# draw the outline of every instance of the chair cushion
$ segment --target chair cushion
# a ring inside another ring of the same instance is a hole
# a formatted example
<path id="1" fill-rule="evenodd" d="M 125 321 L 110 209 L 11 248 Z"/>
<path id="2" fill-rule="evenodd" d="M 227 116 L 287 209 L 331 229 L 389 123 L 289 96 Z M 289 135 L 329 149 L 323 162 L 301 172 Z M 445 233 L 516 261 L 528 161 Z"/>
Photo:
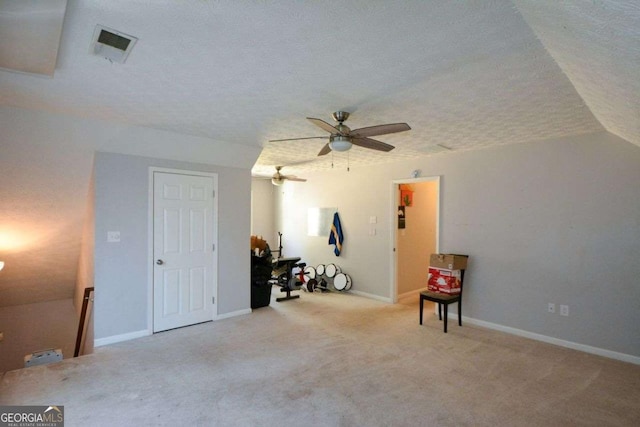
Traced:
<path id="1" fill-rule="evenodd" d="M 460 298 L 460 294 L 451 295 L 447 294 L 428 291 L 424 291 L 420 293 L 421 297 L 433 301 L 440 301 L 444 303 L 449 302 L 457 302 Z"/>

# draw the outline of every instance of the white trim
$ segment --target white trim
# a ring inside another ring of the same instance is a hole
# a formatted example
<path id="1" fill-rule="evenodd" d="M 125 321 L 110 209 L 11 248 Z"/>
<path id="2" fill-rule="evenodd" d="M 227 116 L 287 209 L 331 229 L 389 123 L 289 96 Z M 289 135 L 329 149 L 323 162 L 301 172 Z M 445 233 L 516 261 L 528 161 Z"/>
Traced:
<path id="1" fill-rule="evenodd" d="M 248 308 L 250 309 L 244 309 L 231 312 L 217 315 L 215 319 L 213 320 L 221 320 L 225 319 L 242 315 L 250 314 L 252 313 L 252 309 Z"/>
<path id="2" fill-rule="evenodd" d="M 154 177 L 155 172 L 179 174 L 185 175 L 209 177 L 213 178 L 213 187 L 215 194 L 213 201 L 212 242 L 215 246 L 214 255 L 214 260 L 213 295 L 215 298 L 214 310 L 211 320 L 216 320 L 218 317 L 217 311 L 219 306 L 218 291 L 218 250 L 219 246 L 218 237 L 218 201 L 219 197 L 218 182 L 218 173 L 187 170 L 150 166 L 148 178 L 148 215 L 147 219 L 148 225 L 148 267 L 147 274 L 148 278 L 147 285 L 147 331 L 150 336 L 153 332 L 153 270 L 154 258 L 153 235 L 154 231 L 153 226 L 153 215 Z"/>
<path id="3" fill-rule="evenodd" d="M 395 302 L 391 300 L 391 298 L 379 296 L 377 295 L 361 291 L 355 290 L 351 290 L 346 293 L 352 293 L 352 294 L 372 299 L 388 303 L 393 303 Z"/>
<path id="4" fill-rule="evenodd" d="M 436 202 L 436 252 L 439 253 L 440 249 L 440 239 L 441 193 L 441 176 L 427 176 L 429 177 L 410 178 L 400 179 L 391 181 L 390 228 L 390 297 L 391 303 L 395 303 L 399 300 L 397 278 L 397 235 L 398 231 L 397 224 L 397 205 L 399 186 L 400 184 L 430 182 L 436 181 L 438 190 Z"/>
<path id="5" fill-rule="evenodd" d="M 94 341 L 94 347 L 98 347 L 112 344 L 139 338 L 151 335 L 150 331 L 145 330 L 138 331 L 117 335 L 96 339 Z"/>
<path id="6" fill-rule="evenodd" d="M 560 339 L 519 329 L 476 319 L 462 316 L 463 323 L 467 323 L 510 334 L 572 349 L 633 364 L 640 365 L 640 357 L 618 352 Z M 457 313 L 449 313 L 449 319 L 457 320 Z"/>
<path id="7" fill-rule="evenodd" d="M 411 291 L 407 292 L 398 295 L 398 300 L 416 295 L 425 290 L 424 288 L 420 288 L 422 289 L 418 289 Z"/>
<path id="8" fill-rule="evenodd" d="M 148 250 L 147 248 L 148 259 L 147 266 L 148 264 L 147 275 L 148 280 L 147 287 L 147 329 L 150 335 L 153 333 L 153 282 L 154 278 L 153 269 L 153 257 L 154 253 L 153 242 L 153 214 L 154 178 L 154 171 L 157 169 L 153 167 L 149 167 L 148 184 L 148 214 L 147 218 L 148 228 Z"/>

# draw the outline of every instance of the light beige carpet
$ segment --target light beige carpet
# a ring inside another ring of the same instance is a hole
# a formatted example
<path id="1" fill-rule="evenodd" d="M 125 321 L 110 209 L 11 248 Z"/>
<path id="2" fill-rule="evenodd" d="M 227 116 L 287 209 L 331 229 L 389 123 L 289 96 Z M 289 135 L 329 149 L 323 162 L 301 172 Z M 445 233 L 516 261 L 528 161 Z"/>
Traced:
<path id="1" fill-rule="evenodd" d="M 468 325 L 459 328 L 453 320 L 446 335 L 437 317 L 428 312 L 423 326 L 419 326 L 417 300 L 391 305 L 348 294 L 301 294 L 301 299 L 277 303 L 255 310 L 252 314 L 185 328 L 97 349 L 95 354 L 50 365 L 9 372 L 4 375 L 0 384 L 0 404 L 65 405 L 66 426 L 214 425 L 227 426 L 507 426 L 640 425 L 640 366 L 629 364 Z"/>

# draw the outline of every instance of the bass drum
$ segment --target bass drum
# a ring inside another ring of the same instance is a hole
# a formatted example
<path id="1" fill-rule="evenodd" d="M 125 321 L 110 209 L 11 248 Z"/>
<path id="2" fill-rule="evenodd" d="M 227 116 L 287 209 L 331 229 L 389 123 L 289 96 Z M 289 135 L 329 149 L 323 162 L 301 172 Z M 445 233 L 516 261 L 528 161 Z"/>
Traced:
<path id="1" fill-rule="evenodd" d="M 352 287 L 353 282 L 352 281 L 351 277 L 347 274 L 347 284 L 345 288 L 345 291 L 349 291 Z"/>
<path id="2" fill-rule="evenodd" d="M 308 284 L 309 280 L 317 278 L 316 277 L 316 271 L 314 267 L 310 266 L 306 266 L 304 269 L 304 282 Z"/>
<path id="3" fill-rule="evenodd" d="M 345 291 L 351 288 L 351 277 L 346 274 L 342 273 L 338 273 L 335 277 L 333 283 L 334 288 L 339 291 Z"/>
<path id="4" fill-rule="evenodd" d="M 339 267 L 334 264 L 328 264 L 325 269 L 325 274 L 330 278 L 334 278 L 337 274 L 341 272 L 340 267 Z"/>
<path id="5" fill-rule="evenodd" d="M 325 266 L 324 264 L 320 264 L 316 267 L 316 271 L 317 277 L 323 276 L 325 273 Z"/>

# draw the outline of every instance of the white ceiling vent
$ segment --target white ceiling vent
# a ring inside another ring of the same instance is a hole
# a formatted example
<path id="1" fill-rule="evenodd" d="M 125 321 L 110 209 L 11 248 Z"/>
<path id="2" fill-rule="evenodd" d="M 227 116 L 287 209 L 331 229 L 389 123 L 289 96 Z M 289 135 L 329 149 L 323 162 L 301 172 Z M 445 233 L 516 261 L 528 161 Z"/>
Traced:
<path id="1" fill-rule="evenodd" d="M 91 46 L 91 53 L 107 59 L 112 62 L 124 63 L 133 47 L 137 41 L 137 38 L 103 26 L 97 25 L 95 29 Z"/>

